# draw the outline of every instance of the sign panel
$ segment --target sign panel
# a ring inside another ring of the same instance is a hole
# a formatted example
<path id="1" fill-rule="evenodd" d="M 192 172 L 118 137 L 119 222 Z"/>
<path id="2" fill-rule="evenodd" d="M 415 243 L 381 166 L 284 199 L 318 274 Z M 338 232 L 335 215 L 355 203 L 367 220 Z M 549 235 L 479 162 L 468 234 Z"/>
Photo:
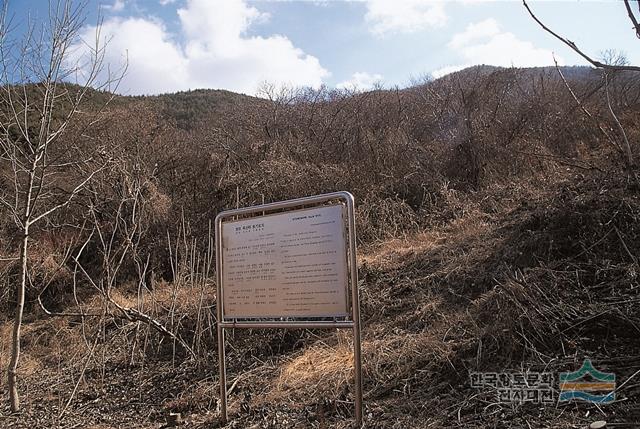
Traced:
<path id="1" fill-rule="evenodd" d="M 216 306 L 220 396 L 220 420 L 225 425 L 227 421 L 227 384 L 225 354 L 225 329 L 247 328 L 324 329 L 353 329 L 355 399 L 355 415 L 356 427 L 362 427 L 362 382 L 360 317 L 355 226 L 355 205 L 353 196 L 347 192 L 335 192 L 220 212 L 215 220 L 217 297 Z M 313 320 L 314 317 L 345 317 L 341 320 Z M 290 210 L 268 216 L 265 211 Z M 250 215 L 255 217 L 235 221 L 231 219 Z M 335 204 L 339 199 L 344 204 Z"/>
<path id="2" fill-rule="evenodd" d="M 298 210 L 234 221 L 227 221 L 222 224 L 222 272 L 223 318 L 345 317 L 348 313 L 347 294 L 348 275 L 345 231 L 342 204 L 308 209 Z"/>

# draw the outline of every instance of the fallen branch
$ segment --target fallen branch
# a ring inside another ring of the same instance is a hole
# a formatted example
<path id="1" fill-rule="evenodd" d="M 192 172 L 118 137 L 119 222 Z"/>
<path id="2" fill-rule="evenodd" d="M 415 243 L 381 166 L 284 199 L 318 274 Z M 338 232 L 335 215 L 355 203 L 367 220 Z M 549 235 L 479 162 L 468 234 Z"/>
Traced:
<path id="1" fill-rule="evenodd" d="M 631 252 L 623 238 L 618 228 L 614 226 L 614 229 L 623 247 L 638 269 L 639 267 L 640 269 L 640 264 L 636 256 Z"/>
<path id="2" fill-rule="evenodd" d="M 154 318 L 140 311 L 133 308 L 122 306 L 113 300 L 107 291 L 97 286 L 91 277 L 77 259 L 73 258 L 78 267 L 86 277 L 102 294 L 106 301 L 116 307 L 125 318 L 130 321 L 139 321 L 145 323 L 153 328 L 160 333 L 167 336 L 181 345 L 194 359 L 197 358 L 193 351 L 182 338 L 172 332 Z"/>
<path id="3" fill-rule="evenodd" d="M 109 297 L 107 297 L 108 301 L 116 307 L 125 317 L 127 319 L 131 321 L 140 321 L 152 327 L 160 333 L 169 337 L 180 344 L 194 359 L 197 357 L 193 351 L 182 338 L 168 329 L 158 321 L 150 316 L 136 309 L 122 306 Z"/>

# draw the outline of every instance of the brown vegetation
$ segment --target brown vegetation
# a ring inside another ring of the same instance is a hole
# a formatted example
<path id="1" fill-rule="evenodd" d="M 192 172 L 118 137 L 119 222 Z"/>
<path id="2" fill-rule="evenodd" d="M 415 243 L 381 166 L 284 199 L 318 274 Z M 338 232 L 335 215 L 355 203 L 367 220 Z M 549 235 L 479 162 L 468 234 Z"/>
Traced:
<path id="1" fill-rule="evenodd" d="M 562 404 L 556 406 L 496 403 L 495 392 L 470 389 L 469 371 L 574 371 L 586 355 L 624 381 L 635 372 L 639 350 L 637 305 L 640 203 L 636 170 L 626 166 L 618 128 L 609 113 L 600 72 L 587 68 L 562 68 L 565 79 L 591 117 L 578 105 L 555 69 L 508 69 L 477 67 L 405 89 L 354 93 L 326 89 L 274 91 L 266 87 L 263 100 L 205 91 L 155 97 L 119 98 L 84 135 L 93 150 L 106 152 L 115 161 L 97 174 L 70 205 L 32 231 L 24 340 L 24 416 L 1 416 L 7 426 L 52 427 L 59 424 L 104 427 L 158 427 L 170 412 L 182 412 L 191 426 L 215 426 L 217 390 L 211 220 L 222 209 L 345 189 L 356 195 L 362 289 L 366 425 L 372 427 L 582 427 L 600 412 L 619 423 L 633 421 L 629 410 L 638 407 L 638 388 L 634 378 L 619 391 L 620 402 L 600 409 L 592 405 Z M 347 427 L 352 418 L 349 337 L 324 331 L 255 331 L 230 334 L 228 355 L 233 427 Z M 611 101 L 636 154 L 639 148 L 640 82 L 634 72 L 619 72 L 610 83 Z M 13 307 L 19 240 L 10 217 L 0 215 L 0 280 L 5 319 Z M 8 347 L 2 342 L 0 364 L 6 365 Z M 95 107 L 90 96 L 82 109 Z"/>

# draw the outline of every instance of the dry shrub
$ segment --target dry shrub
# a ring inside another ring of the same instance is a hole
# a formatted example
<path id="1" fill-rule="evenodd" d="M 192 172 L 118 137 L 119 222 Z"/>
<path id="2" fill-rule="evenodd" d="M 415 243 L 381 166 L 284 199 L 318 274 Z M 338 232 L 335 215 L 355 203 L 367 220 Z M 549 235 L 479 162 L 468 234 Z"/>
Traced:
<path id="1" fill-rule="evenodd" d="M 47 368 L 55 368 L 60 366 L 75 365 L 88 349 L 80 325 L 71 325 L 65 318 L 50 318 L 44 320 L 25 323 L 22 328 L 22 354 L 18 370 L 22 376 L 29 377 L 37 374 Z M 10 320 L 0 324 L 0 367 L 5 368 L 9 362 L 11 350 L 11 336 L 13 324 Z M 3 376 L 2 383 L 7 380 Z"/>
<path id="2" fill-rule="evenodd" d="M 401 91 L 379 91 L 354 97 L 336 94 L 312 101 L 313 96 L 284 106 L 267 105 L 267 111 L 242 121 L 224 117 L 212 127 L 176 137 L 170 129 L 149 132 L 144 116 L 132 133 L 127 127 L 114 128 L 111 141 L 129 140 L 125 148 L 144 149 L 124 173 L 134 175 L 137 161 L 144 160 L 145 235 L 141 255 L 157 252 L 167 259 L 163 238 L 188 224 L 193 227 L 177 234 L 187 247 L 208 241 L 207 223 L 222 209 L 345 189 L 356 194 L 358 236 L 373 252 L 361 258 L 365 385 L 371 427 L 469 426 L 456 400 L 469 396 L 467 369 L 522 367 L 566 353 L 604 353 L 585 338 L 636 357 L 638 274 L 638 204 L 628 189 L 619 191 L 624 178 L 592 177 L 589 162 L 604 168 L 602 145 L 564 90 L 546 74 L 530 79 L 533 72 L 479 70 L 475 74 L 442 79 L 411 97 Z M 302 404 L 308 409 L 326 400 L 346 404 L 352 384 L 352 350 L 347 335 L 327 336 L 286 332 L 236 333 L 228 348 L 230 373 L 240 370 L 235 398 L 267 388 L 264 397 L 253 399 L 269 412 L 279 405 Z M 126 277 L 110 292 L 118 304 L 143 310 L 193 345 L 203 338 L 198 367 L 208 369 L 216 340 L 211 318 L 216 289 L 190 261 L 199 258 L 182 249 L 173 284 L 158 282 L 151 292 L 138 288 L 138 281 Z M 26 371 L 68 363 L 88 350 L 77 319 L 56 319 L 25 324 Z M 115 316 L 105 322 L 108 334 L 100 349 L 112 363 L 134 365 L 148 360 L 177 362 L 174 343 L 143 324 Z M 210 381 L 190 384 L 165 404 L 169 410 L 210 410 L 214 387 Z M 68 273 L 58 279 L 53 274 L 62 245 L 42 240 L 33 257 L 36 284 L 51 278 L 68 288 Z M 636 111 L 620 113 L 632 140 L 637 140 Z M 112 196 L 118 192 L 105 177 L 106 192 L 101 194 L 108 224 Z M 104 299 L 98 293 L 82 304 L 86 311 L 101 311 Z M 9 323 L 0 328 L 3 338 L 0 363 L 6 364 Z M 309 426 L 305 413 L 291 413 L 290 421 Z M 495 415 L 477 425 L 504 426 Z M 344 415 L 334 411 L 335 427 L 346 425 Z M 88 251 L 90 260 L 100 262 L 99 252 Z M 268 376 L 281 363 L 281 371 L 274 379 Z M 166 387 L 167 379 L 156 378 L 154 384 Z M 588 175 L 582 181 L 569 167 Z M 370 244 L 396 238 L 377 247 Z M 555 161 L 576 164 L 558 167 Z M 566 190 L 565 179 L 576 184 Z"/>
<path id="3" fill-rule="evenodd" d="M 114 302 L 121 306 L 128 308 L 133 308 L 137 307 L 137 296 L 119 289 L 114 289 L 110 291 L 109 296 Z M 94 303 L 93 308 L 98 309 L 100 304 L 104 303 L 104 297 L 100 295 L 96 295 Z"/>
<path id="4" fill-rule="evenodd" d="M 356 215 L 358 238 L 364 242 L 368 242 L 387 239 L 403 235 L 418 230 L 419 226 L 418 214 L 404 201 L 399 199 L 393 198 L 382 199 L 374 194 L 370 194 L 359 200 Z"/>
<path id="5" fill-rule="evenodd" d="M 508 213 L 510 224 L 503 228 L 503 239 L 491 258 L 497 260 L 491 282 L 484 282 L 484 291 L 473 299 L 471 313 L 481 328 L 479 339 L 483 346 L 482 361 L 506 364 L 531 356 L 544 359 L 562 349 L 562 354 L 583 353 L 601 341 L 619 353 L 638 348 L 630 339 L 637 334 L 640 321 L 633 304 L 638 295 L 637 255 L 640 211 L 637 199 L 628 196 L 624 179 L 608 180 L 606 184 L 588 179 L 561 190 L 535 209 L 519 207 Z"/>
<path id="6" fill-rule="evenodd" d="M 302 162 L 285 158 L 278 158 L 261 161 L 251 169 L 234 172 L 224 179 L 220 186 L 226 187 L 231 195 L 227 195 L 228 209 L 237 205 L 241 207 L 252 205 L 302 197 L 317 194 L 343 190 L 350 188 L 344 181 L 344 171 L 337 164 L 324 163 L 320 165 L 309 162 Z"/>
<path id="7" fill-rule="evenodd" d="M 72 274 L 66 265 L 64 256 L 65 248 L 68 244 L 60 240 L 50 240 L 51 233 L 34 234 L 37 238 L 31 241 L 29 249 L 27 286 L 26 291 L 26 312 L 38 312 L 36 299 L 46 286 L 46 290 L 42 297 L 43 302 L 49 309 L 59 309 L 70 303 L 70 295 L 72 291 Z M 0 309 L 8 316 L 12 314 L 14 302 L 15 285 L 19 283 L 21 268 L 19 259 L 0 263 L 0 281 L 6 282 L 7 287 L 3 288 L 0 300 Z"/>
<path id="8" fill-rule="evenodd" d="M 7 367 L 10 359 L 11 353 L 11 348 L 12 330 L 13 324 L 10 322 L 5 322 L 0 325 L 0 364 L 3 368 Z M 2 377 L 2 383 L 4 384 L 6 380 L 5 377 Z"/>
<path id="9" fill-rule="evenodd" d="M 173 308 L 177 315 L 183 315 L 195 312 L 201 304 L 209 307 L 215 303 L 216 288 L 215 284 L 207 282 L 202 287 L 184 283 L 178 284 L 163 282 L 157 282 L 152 292 L 145 292 L 149 295 L 146 302 L 152 302 L 164 309 L 168 309 Z"/>
<path id="10" fill-rule="evenodd" d="M 501 419 L 483 409 L 483 401 L 493 401 L 492 395 L 478 397 L 478 392 L 469 388 L 467 371 L 562 371 L 568 368 L 562 365 L 572 356 L 597 356 L 601 361 L 609 359 L 611 369 L 630 376 L 638 349 L 637 326 L 638 269 L 632 255 L 638 255 L 638 199 L 629 195 L 624 179 L 603 182 L 590 178 L 577 181 L 570 187 L 546 185 L 544 191 L 517 184 L 492 188 L 493 201 L 480 194 L 474 201 L 468 201 L 463 212 L 447 225 L 413 237 L 369 247 L 366 255 L 361 256 L 363 281 L 362 300 L 364 313 L 366 378 L 373 408 L 380 407 L 372 427 L 391 427 L 399 414 L 434 416 L 420 406 L 437 407 L 441 426 L 480 427 L 491 421 L 502 422 L 520 418 L 523 408 L 500 406 Z M 550 411 L 541 421 L 557 422 Z"/>
<path id="11" fill-rule="evenodd" d="M 87 345 L 83 336 L 80 324 L 70 323 L 66 318 L 52 318 L 25 324 L 23 332 L 23 344 L 28 354 L 43 359 L 50 360 L 50 364 L 58 359 L 72 363 L 76 357 L 85 352 Z"/>
<path id="12" fill-rule="evenodd" d="M 170 197 L 161 191 L 155 183 L 149 181 L 144 183 L 144 187 L 143 191 L 146 204 L 147 215 L 151 223 L 166 221 L 168 217 L 171 206 L 171 201 Z"/>

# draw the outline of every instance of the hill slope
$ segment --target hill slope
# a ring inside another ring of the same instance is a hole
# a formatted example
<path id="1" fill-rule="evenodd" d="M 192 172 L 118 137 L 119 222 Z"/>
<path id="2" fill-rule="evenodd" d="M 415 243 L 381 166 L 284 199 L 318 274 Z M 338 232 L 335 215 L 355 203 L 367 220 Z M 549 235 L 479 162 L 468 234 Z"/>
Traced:
<path id="1" fill-rule="evenodd" d="M 625 166 L 616 127 L 603 96 L 602 82 L 593 71 L 579 69 L 566 78 L 591 115 L 584 114 L 554 70 L 481 69 L 470 69 L 410 89 L 364 93 L 299 90 L 268 101 L 211 90 L 153 97 L 123 98 L 79 137 L 99 144 L 119 161 L 96 180 L 75 205 L 32 234 L 35 244 L 30 259 L 32 285 L 24 332 L 24 356 L 20 369 L 25 412 L 12 417 L 3 403 L 0 420 L 7 427 L 161 427 L 169 412 L 182 412 L 190 427 L 216 427 L 217 375 L 215 324 L 215 290 L 209 222 L 221 209 L 345 189 L 356 194 L 363 326 L 366 428 L 478 427 L 581 427 L 601 418 L 623 427 L 634 427 L 640 420 L 637 375 L 640 346 L 638 331 L 640 189 L 636 166 Z M 350 336 L 341 332 L 275 331 L 234 332 L 229 338 L 230 428 L 348 427 L 352 421 Z M 558 401 L 558 374 L 577 370 L 587 357 L 600 370 L 617 374 L 616 403 L 607 405 L 567 402 L 547 404 L 500 401 L 496 387 L 473 388 L 470 373 L 553 373 L 553 397 Z M 638 154 L 640 89 L 636 75 L 620 74 L 610 87 L 613 106 Z M 0 366 L 7 366 L 12 296 L 8 286 L 2 296 L 4 312 Z M 13 255 L 17 247 L 10 221 L 1 217 L 2 254 Z M 15 280 L 15 262 L 1 261 L 0 278 L 7 286 Z M 165 330 L 144 322 L 131 308 L 154 318 Z M 51 317 L 38 304 L 38 295 L 45 308 L 62 313 Z M 112 285 L 106 302 L 104 284 Z"/>

